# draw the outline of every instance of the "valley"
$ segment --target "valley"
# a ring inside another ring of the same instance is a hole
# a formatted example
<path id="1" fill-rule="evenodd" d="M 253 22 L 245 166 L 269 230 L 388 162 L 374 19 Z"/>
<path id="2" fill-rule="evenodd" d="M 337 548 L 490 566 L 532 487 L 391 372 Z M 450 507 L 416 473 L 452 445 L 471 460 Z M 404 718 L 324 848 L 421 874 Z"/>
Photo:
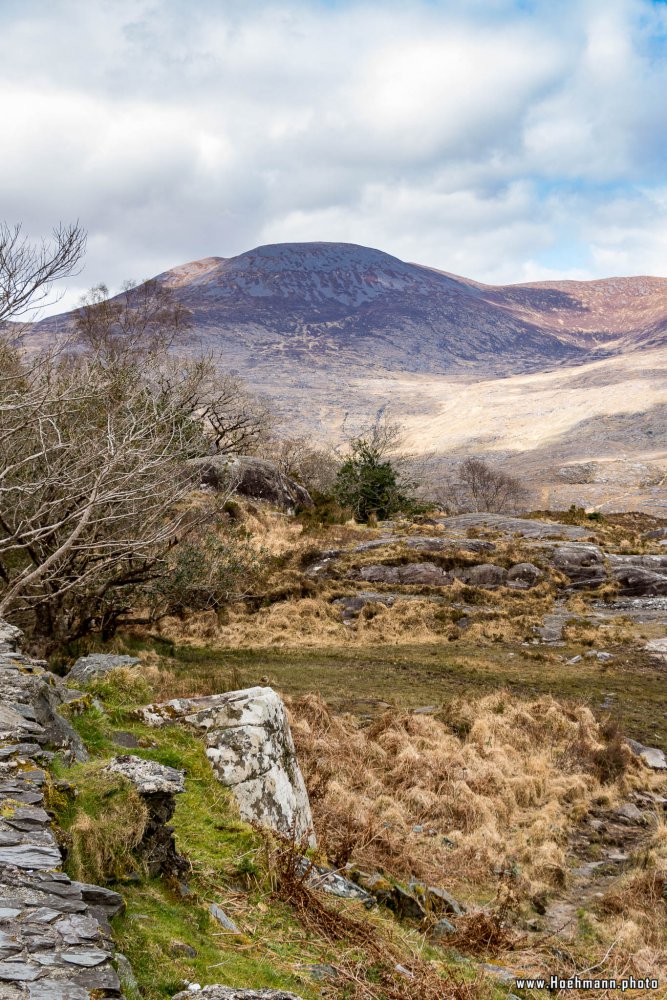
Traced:
<path id="1" fill-rule="evenodd" d="M 302 243 L 260 247 L 231 259 L 213 257 L 178 266 L 157 276 L 188 312 L 193 342 L 224 369 L 239 374 L 254 391 L 268 398 L 288 434 L 307 433 L 324 443 L 339 440 L 342 429 L 360 425 L 382 409 L 406 426 L 406 445 L 414 454 L 431 456 L 440 472 L 461 455 L 475 454 L 501 464 L 532 483 L 536 505 L 566 507 L 573 503 L 596 509 L 664 509 L 667 502 L 667 279 L 642 277 L 492 286 L 399 260 L 377 250 L 341 243 Z M 71 314 L 44 319 L 30 330 L 25 342 L 43 346 L 68 333 Z"/>

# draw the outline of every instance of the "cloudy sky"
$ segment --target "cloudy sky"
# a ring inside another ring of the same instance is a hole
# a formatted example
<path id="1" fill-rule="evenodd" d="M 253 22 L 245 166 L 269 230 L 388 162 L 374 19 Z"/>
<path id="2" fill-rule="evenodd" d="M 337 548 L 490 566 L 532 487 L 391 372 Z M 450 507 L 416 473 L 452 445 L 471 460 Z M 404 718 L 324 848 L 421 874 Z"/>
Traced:
<path id="1" fill-rule="evenodd" d="M 66 305 L 98 281 L 115 288 L 126 278 L 142 279 L 176 264 L 209 255 L 230 256 L 264 243 L 307 240 L 349 241 L 377 247 L 400 257 L 491 282 L 646 273 L 667 276 L 667 4 L 637 0 L 156 0 L 0 0 L 0 98 L 1 102 L 0 219 L 21 222 L 32 237 L 46 236 L 56 222 L 80 219 L 90 235 L 85 270 L 69 283 Z"/>

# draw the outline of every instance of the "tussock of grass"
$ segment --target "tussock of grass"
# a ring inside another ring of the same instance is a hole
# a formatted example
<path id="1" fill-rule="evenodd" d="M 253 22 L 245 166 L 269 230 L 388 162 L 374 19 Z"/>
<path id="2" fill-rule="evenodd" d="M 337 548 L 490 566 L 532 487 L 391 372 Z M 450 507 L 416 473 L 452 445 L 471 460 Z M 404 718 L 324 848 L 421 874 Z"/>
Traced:
<path id="1" fill-rule="evenodd" d="M 500 872 L 520 872 L 533 891 L 563 884 L 565 860 L 564 848 L 568 830 L 585 815 L 593 799 L 602 795 L 611 800 L 620 793 L 622 775 L 603 789 L 595 761 L 606 749 L 605 737 L 590 711 L 582 706 L 566 707 L 549 697 L 526 703 L 501 692 L 479 699 L 451 704 L 443 716 L 389 714 L 365 728 L 351 716 L 333 716 L 319 698 L 309 695 L 292 703 L 293 732 L 311 796 L 320 843 L 336 865 L 353 861 L 362 867 L 381 868 L 399 877 L 413 876 L 439 883 L 486 883 Z M 627 750 L 627 767 L 635 766 Z"/>
<path id="2" fill-rule="evenodd" d="M 77 794 L 75 800 L 60 799 L 52 800 L 50 804 L 56 807 L 61 827 L 66 832 L 67 870 L 71 877 L 79 881 L 102 884 L 135 878 L 142 873 L 141 863 L 134 852 L 142 840 L 148 820 L 148 812 L 145 804 L 132 784 L 120 776 L 101 773 L 99 762 L 77 770 L 76 779 Z"/>
<path id="3" fill-rule="evenodd" d="M 635 643 L 637 638 L 635 624 L 630 620 L 619 616 L 611 622 L 599 622 L 589 619 L 574 618 L 567 622 L 563 629 L 563 637 L 566 641 L 589 646 L 606 647 L 610 645 L 620 646 Z"/>

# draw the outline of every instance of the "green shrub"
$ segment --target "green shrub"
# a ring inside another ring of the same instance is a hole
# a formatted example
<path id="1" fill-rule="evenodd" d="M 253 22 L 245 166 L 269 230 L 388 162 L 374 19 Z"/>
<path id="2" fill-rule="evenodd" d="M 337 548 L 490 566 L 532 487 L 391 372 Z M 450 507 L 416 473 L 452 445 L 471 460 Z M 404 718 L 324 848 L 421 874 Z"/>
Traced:
<path id="1" fill-rule="evenodd" d="M 381 519 L 386 519 L 400 513 L 416 513 L 424 507 L 408 492 L 415 484 L 402 483 L 398 472 L 389 458 L 385 457 L 380 448 L 374 446 L 372 442 L 363 438 L 352 441 L 350 454 L 338 471 L 335 486 L 335 497 L 341 505 L 352 510 L 357 520 L 367 522 L 371 516 Z"/>

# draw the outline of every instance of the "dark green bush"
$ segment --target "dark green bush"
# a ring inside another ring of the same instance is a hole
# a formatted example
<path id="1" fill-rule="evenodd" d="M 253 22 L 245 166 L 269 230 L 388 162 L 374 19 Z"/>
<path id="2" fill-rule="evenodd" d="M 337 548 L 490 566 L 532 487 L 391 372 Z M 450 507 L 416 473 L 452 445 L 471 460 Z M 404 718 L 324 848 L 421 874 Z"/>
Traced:
<path id="1" fill-rule="evenodd" d="M 335 497 L 342 506 L 351 509 L 357 520 L 367 522 L 372 515 L 382 520 L 392 517 L 400 513 L 415 513 L 423 511 L 423 506 L 409 493 L 414 484 L 401 482 L 400 475 L 390 460 L 369 440 L 358 438 L 351 443 L 349 456 L 338 471 L 334 491 Z"/>

